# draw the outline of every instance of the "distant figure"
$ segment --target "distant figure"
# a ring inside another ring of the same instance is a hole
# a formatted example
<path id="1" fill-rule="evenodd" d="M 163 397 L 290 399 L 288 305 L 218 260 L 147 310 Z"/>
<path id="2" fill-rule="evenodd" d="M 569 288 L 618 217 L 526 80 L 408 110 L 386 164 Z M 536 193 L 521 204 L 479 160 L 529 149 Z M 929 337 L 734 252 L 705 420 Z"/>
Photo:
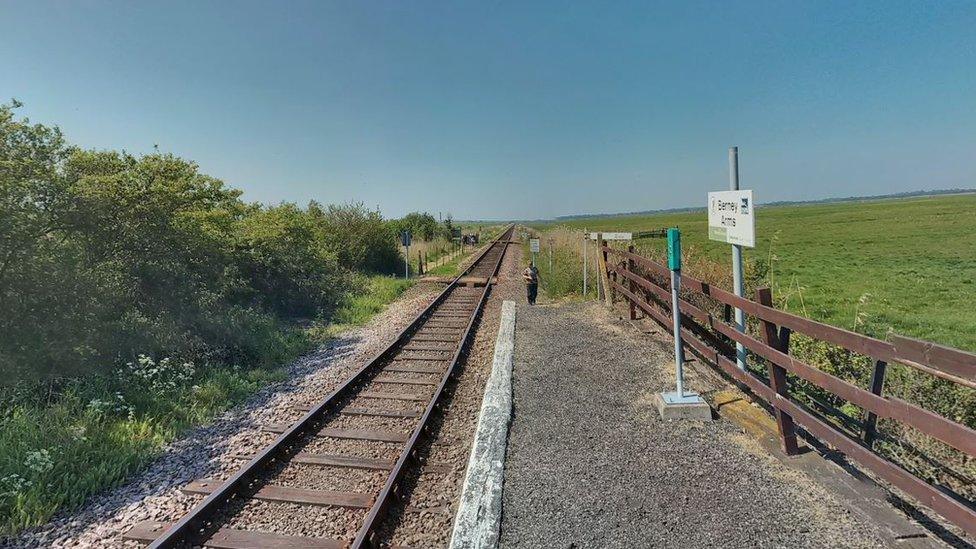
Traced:
<path id="1" fill-rule="evenodd" d="M 523 273 L 523 277 L 526 283 L 528 304 L 532 305 L 535 304 L 538 291 L 539 273 L 538 269 L 534 264 L 530 264 Z"/>

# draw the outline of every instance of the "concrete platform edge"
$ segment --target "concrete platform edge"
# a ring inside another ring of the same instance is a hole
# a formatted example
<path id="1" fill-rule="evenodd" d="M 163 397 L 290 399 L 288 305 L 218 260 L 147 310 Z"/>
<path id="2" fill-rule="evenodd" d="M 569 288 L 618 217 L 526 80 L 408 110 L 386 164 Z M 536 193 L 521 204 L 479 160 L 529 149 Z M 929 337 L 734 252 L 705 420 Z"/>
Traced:
<path id="1" fill-rule="evenodd" d="M 514 301 L 503 301 L 499 330 L 497 335 L 491 373 L 487 383 L 454 525 L 450 545 L 451 549 L 494 548 L 498 546 L 502 512 L 502 486 L 504 478 L 504 463 L 512 409 L 512 377 L 515 333 L 516 305 Z"/>

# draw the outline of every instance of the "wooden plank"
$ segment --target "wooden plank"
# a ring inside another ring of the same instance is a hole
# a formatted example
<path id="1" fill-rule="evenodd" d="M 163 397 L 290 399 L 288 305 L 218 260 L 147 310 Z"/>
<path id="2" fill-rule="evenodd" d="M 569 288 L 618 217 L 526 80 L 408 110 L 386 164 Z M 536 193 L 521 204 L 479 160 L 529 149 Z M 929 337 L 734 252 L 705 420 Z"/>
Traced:
<path id="1" fill-rule="evenodd" d="M 396 393 L 375 391 L 370 391 L 368 392 L 363 392 L 356 395 L 357 398 L 380 399 L 401 400 L 421 402 L 426 402 L 430 400 L 430 397 L 413 394 Z"/>
<path id="2" fill-rule="evenodd" d="M 780 439 L 781 448 L 787 456 L 799 455 L 799 448 L 793 418 L 787 413 L 775 407 L 775 413 Z M 784 398 L 788 398 L 788 384 L 786 370 L 773 362 L 769 369 L 769 376 L 771 389 Z M 776 325 L 762 319 L 763 337 L 766 345 L 785 354 L 789 351 L 783 344 L 779 337 Z M 757 301 L 764 304 L 772 304 L 771 289 L 767 287 L 756 288 Z"/>
<path id="3" fill-rule="evenodd" d="M 409 410 L 388 410 L 380 409 L 347 407 L 339 411 L 340 415 L 365 416 L 400 418 L 414 418 L 419 417 L 423 414 L 419 411 Z M 291 407 L 297 411 L 308 411 L 312 409 L 313 404 L 297 404 Z"/>
<path id="4" fill-rule="evenodd" d="M 328 538 L 316 538 L 300 536 L 287 536 L 279 534 L 243 530 L 227 528 L 221 528 L 208 540 L 203 543 L 205 547 L 225 549 L 342 549 L 348 544 L 344 541 Z M 126 539 L 146 543 L 152 543 L 163 532 L 170 527 L 171 523 L 155 521 L 144 521 L 136 524 L 122 536 Z"/>
<path id="5" fill-rule="evenodd" d="M 326 428 L 321 430 L 316 434 L 319 436 L 346 439 L 364 440 L 380 442 L 406 442 L 410 437 L 410 433 L 400 433 L 387 431 L 356 429 L 348 429 Z"/>
<path id="6" fill-rule="evenodd" d="M 976 355 L 963 351 L 929 342 L 898 335 L 892 335 L 891 340 L 899 356 L 904 360 L 934 369 L 964 381 L 971 382 L 967 386 L 974 387 L 970 384 L 976 381 Z"/>
<path id="7" fill-rule="evenodd" d="M 629 319 L 633 321 L 637 319 L 637 309 L 636 305 L 632 300 L 628 300 L 629 310 Z M 632 259 L 628 258 L 626 262 L 625 267 L 628 273 L 635 271 L 635 264 Z M 637 290 L 637 286 L 635 281 L 631 280 L 629 288 L 631 292 L 636 294 Z M 628 253 L 634 253 L 635 249 L 633 245 L 628 245 Z M 550 245 L 551 247 L 551 240 Z"/>
<path id="8" fill-rule="evenodd" d="M 406 418 L 416 418 L 421 416 L 423 412 L 411 410 L 388 410 L 368 408 L 345 408 L 339 412 L 343 415 L 360 416 L 391 417 Z"/>
<path id="9" fill-rule="evenodd" d="M 605 245 L 605 241 L 602 237 L 602 233 L 597 233 L 598 249 L 602 250 L 597 254 L 598 260 L 598 296 L 600 300 L 604 301 L 608 304 L 613 304 L 610 300 L 609 281 L 609 273 L 607 269 L 607 258 L 609 247 Z"/>
<path id="10" fill-rule="evenodd" d="M 458 337 L 453 337 L 446 335 L 432 335 L 418 334 L 411 338 L 411 341 L 422 342 L 432 342 L 453 343 L 457 343 L 459 339 Z"/>
<path id="11" fill-rule="evenodd" d="M 392 365 L 384 368 L 383 371 L 390 372 L 414 373 L 435 374 L 442 374 L 445 369 L 436 366 L 410 365 Z"/>
<path id="12" fill-rule="evenodd" d="M 448 347 L 429 344 L 417 343 L 411 343 L 401 348 L 404 351 L 427 351 L 450 352 L 454 352 L 456 347 L 457 346 Z"/>
<path id="13" fill-rule="evenodd" d="M 412 339 L 416 340 L 417 335 L 418 336 L 424 337 L 429 336 L 452 337 L 455 342 L 460 341 L 464 328 L 450 328 L 434 327 L 432 328 L 424 328 L 416 332 L 412 338 Z"/>
<path id="14" fill-rule="evenodd" d="M 415 385 L 426 385 L 435 386 L 439 384 L 439 382 L 432 380 L 402 378 L 398 378 L 387 376 L 379 376 L 373 379 L 373 382 L 378 383 L 396 384 Z"/>
<path id="15" fill-rule="evenodd" d="M 394 362 L 415 361 L 438 362 L 450 362 L 451 359 L 448 357 L 433 357 L 410 355 L 398 355 L 394 360 Z"/>
<path id="16" fill-rule="evenodd" d="M 354 429 L 323 428 L 313 434 L 317 437 L 324 437 L 344 439 L 367 440 L 381 442 L 406 442 L 409 438 L 409 434 L 386 431 L 378 431 Z M 267 424 L 261 428 L 266 432 L 279 433 L 283 432 L 291 426 L 287 424 Z"/>
<path id="17" fill-rule="evenodd" d="M 288 503 L 304 504 L 322 506 L 334 506 L 352 508 L 367 508 L 371 506 L 374 497 L 369 494 L 350 492 L 342 492 L 323 490 L 315 490 L 273 485 L 264 485 L 251 497 L 255 499 Z M 209 495 L 221 486 L 222 481 L 214 479 L 202 479 L 190 483 L 181 490 L 186 494 Z"/>
<path id="18" fill-rule="evenodd" d="M 870 391 L 877 396 L 882 396 L 887 367 L 887 362 L 878 360 L 875 361 L 870 388 Z M 877 432 L 876 428 L 877 424 L 877 414 L 869 411 L 865 415 L 863 433 L 863 441 L 868 448 L 872 448 Z"/>
<path id="19" fill-rule="evenodd" d="M 376 470 L 391 470 L 394 464 L 393 460 L 386 460 L 369 458 L 357 456 L 351 456 L 335 454 L 326 454 L 304 453 L 296 453 L 289 462 L 309 465 L 330 466 L 348 468 Z M 253 458 L 254 454 L 233 454 L 229 456 L 235 459 L 248 460 Z"/>

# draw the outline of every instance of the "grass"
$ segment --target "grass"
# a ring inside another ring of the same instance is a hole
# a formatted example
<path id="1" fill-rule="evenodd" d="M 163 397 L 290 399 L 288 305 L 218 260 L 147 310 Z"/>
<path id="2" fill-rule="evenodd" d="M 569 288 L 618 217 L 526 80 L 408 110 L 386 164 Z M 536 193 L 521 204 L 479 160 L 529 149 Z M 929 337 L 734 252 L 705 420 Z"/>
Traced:
<path id="1" fill-rule="evenodd" d="M 169 443 L 190 427 L 209 423 L 218 414 L 242 402 L 259 389 L 285 378 L 285 368 L 241 365 L 194 365 L 177 360 L 140 357 L 108 377 L 96 376 L 41 386 L 8 388 L 0 393 L 0 535 L 13 533 L 27 527 L 45 523 L 55 512 L 79 507 L 90 495 L 119 484 L 150 462 Z M 362 278 L 363 292 L 346 297 L 328 326 L 287 327 L 278 339 L 278 354 L 286 362 L 337 332 L 365 323 L 408 289 L 416 281 L 379 276 Z"/>
<path id="2" fill-rule="evenodd" d="M 394 278 L 386 276 L 378 276 L 365 277 L 361 285 L 363 292 L 347 296 L 334 315 L 328 329 L 332 335 L 350 328 L 363 325 L 374 316 L 382 311 L 415 283 L 415 279 Z"/>
<path id="3" fill-rule="evenodd" d="M 459 273 L 459 268 L 461 260 L 471 254 L 470 249 L 466 248 L 467 252 L 463 255 L 458 255 L 435 267 L 430 268 L 426 274 L 432 276 L 440 276 L 444 277 L 455 276 Z"/>
<path id="4" fill-rule="evenodd" d="M 562 227 L 546 230 L 545 234 L 532 234 L 541 239 L 539 252 L 536 259 L 540 283 L 540 299 L 545 298 L 556 300 L 573 300 L 582 298 L 583 277 L 582 270 L 582 242 L 578 232 Z M 586 297 L 595 298 L 597 294 L 595 282 L 597 273 L 596 258 L 591 245 L 588 255 L 589 261 L 588 269 L 589 282 Z M 528 266 L 531 256 L 530 246 L 527 238 L 523 245 L 523 263 Z M 552 238 L 552 260 L 550 265 L 549 254 L 549 242 Z"/>
<path id="5" fill-rule="evenodd" d="M 208 422 L 218 413 L 242 401 L 261 387 L 284 378 L 283 369 L 206 367 L 179 382 L 174 381 L 186 371 L 183 364 L 144 362 L 147 370 L 156 369 L 156 373 L 141 376 L 124 367 L 115 378 L 92 378 L 69 382 L 55 393 L 11 390 L 3 395 L 4 413 L 0 427 L 0 533 L 8 533 L 45 522 L 56 510 L 76 508 L 91 494 L 118 484 L 157 455 L 164 445 L 190 426 Z"/>
<path id="6" fill-rule="evenodd" d="M 889 330 L 969 350 L 976 350 L 976 215 L 976 195 L 949 196 L 763 208 L 757 209 L 757 246 L 743 253 L 752 269 L 764 272 L 784 307 L 821 321 L 883 338 Z M 707 217 L 705 211 L 692 213 L 577 219 L 561 224 L 574 229 L 626 231 L 676 226 L 682 230 L 683 245 L 690 253 L 705 256 L 719 263 L 731 263 L 728 245 L 707 240 Z M 664 241 L 656 239 L 637 241 L 642 250 L 664 256 Z"/>

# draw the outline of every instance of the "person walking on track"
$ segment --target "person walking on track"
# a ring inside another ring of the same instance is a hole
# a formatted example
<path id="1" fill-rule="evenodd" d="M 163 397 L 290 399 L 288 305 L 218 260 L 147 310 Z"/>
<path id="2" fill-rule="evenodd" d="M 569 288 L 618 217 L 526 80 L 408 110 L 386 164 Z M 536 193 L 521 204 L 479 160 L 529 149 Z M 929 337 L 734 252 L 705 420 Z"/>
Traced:
<path id="1" fill-rule="evenodd" d="M 538 291 L 539 275 L 539 269 L 532 263 L 527 267 L 523 273 L 523 279 L 525 280 L 527 292 L 527 299 L 530 306 L 535 304 Z"/>

